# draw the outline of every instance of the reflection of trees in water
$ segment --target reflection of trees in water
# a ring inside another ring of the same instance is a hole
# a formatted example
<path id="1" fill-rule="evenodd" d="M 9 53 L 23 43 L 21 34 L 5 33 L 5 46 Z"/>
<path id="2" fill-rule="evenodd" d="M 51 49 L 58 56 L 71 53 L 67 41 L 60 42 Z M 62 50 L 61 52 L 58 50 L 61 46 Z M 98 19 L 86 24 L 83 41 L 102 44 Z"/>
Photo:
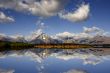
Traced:
<path id="1" fill-rule="evenodd" d="M 99 63 L 104 59 L 102 58 L 110 55 L 110 49 L 108 49 L 104 48 L 104 49 L 99 48 L 97 49 L 78 49 L 74 50 L 70 49 L 37 49 L 25 50 L 21 50 L 17 51 L 19 50 L 15 51 L 17 50 L 13 51 L 8 51 L 0 52 L 0 58 L 5 58 L 9 56 L 16 57 L 23 56 L 27 56 L 31 57 L 34 61 L 41 63 L 44 59 L 50 57 L 50 56 L 55 58 L 65 60 L 76 59 L 76 58 L 80 59 L 84 61 L 84 64 L 97 64 Z"/>

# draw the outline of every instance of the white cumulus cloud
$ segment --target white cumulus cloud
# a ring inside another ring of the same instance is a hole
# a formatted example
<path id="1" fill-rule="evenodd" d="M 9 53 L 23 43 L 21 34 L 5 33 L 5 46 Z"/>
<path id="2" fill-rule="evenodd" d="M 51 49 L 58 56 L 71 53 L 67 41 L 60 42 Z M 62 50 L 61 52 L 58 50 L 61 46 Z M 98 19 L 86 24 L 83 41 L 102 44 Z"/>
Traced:
<path id="1" fill-rule="evenodd" d="M 64 32 L 56 34 L 55 37 L 60 38 L 73 37 L 74 39 L 87 38 L 93 38 L 93 37 L 98 35 L 101 36 L 107 36 L 108 33 L 102 29 L 101 29 L 97 27 L 94 27 L 94 26 L 90 28 L 86 27 L 83 27 L 83 28 L 82 32 L 78 33 L 76 33 Z"/>
<path id="2" fill-rule="evenodd" d="M 89 28 L 87 27 L 83 27 L 85 33 L 89 33 L 96 32 L 103 31 L 103 30 L 97 27 L 93 27 Z"/>
<path id="3" fill-rule="evenodd" d="M 104 30 L 97 27 L 93 27 L 95 26 L 89 28 L 87 27 L 83 27 L 84 32 L 83 30 L 83 32 L 88 34 L 92 34 L 106 36 L 104 35 L 110 34 L 108 32 L 104 31 Z"/>
<path id="4" fill-rule="evenodd" d="M 5 23 L 10 22 L 14 22 L 14 19 L 11 17 L 7 16 L 2 12 L 0 12 L 0 23 Z"/>
<path id="5" fill-rule="evenodd" d="M 3 8 L 7 8 L 22 12 L 26 12 L 37 16 L 43 16 L 43 17 L 47 16 L 51 16 L 56 15 L 62 8 L 63 10 L 63 6 L 64 7 L 66 3 L 68 3 L 69 0 L 68 1 L 66 0 L 0 0 L 0 7 Z"/>
<path id="6" fill-rule="evenodd" d="M 59 33 L 55 35 L 58 37 L 73 37 L 74 35 L 74 33 L 66 32 L 62 32 L 64 33 Z"/>
<path id="7" fill-rule="evenodd" d="M 73 22 L 77 22 L 86 20 L 89 16 L 90 10 L 90 5 L 88 4 L 82 4 L 77 10 L 72 12 L 68 12 L 67 14 L 59 13 L 59 17 Z"/>
<path id="8" fill-rule="evenodd" d="M 57 38 L 70 38 L 68 37 L 76 39 L 85 38 L 92 38 L 93 36 L 87 33 L 82 32 L 80 33 L 75 33 L 65 32 L 61 32 L 63 33 L 59 33 L 54 36 Z"/>

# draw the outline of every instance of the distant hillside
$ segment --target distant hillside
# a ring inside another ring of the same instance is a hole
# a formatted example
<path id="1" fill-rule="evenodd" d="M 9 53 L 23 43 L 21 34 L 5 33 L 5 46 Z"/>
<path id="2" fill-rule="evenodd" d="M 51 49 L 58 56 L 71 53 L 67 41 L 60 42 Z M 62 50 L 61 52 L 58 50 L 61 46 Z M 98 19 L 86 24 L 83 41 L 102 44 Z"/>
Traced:
<path id="1" fill-rule="evenodd" d="M 110 44 L 110 37 L 102 36 L 97 36 L 91 39 L 91 41 L 94 41 L 90 43 L 97 44 Z"/>

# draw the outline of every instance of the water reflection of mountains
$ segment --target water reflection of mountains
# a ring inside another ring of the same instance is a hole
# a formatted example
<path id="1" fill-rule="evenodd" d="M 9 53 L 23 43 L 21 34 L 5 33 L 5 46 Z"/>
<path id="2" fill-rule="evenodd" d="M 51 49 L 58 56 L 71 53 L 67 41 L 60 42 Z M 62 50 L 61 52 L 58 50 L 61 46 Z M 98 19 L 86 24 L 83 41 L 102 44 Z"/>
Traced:
<path id="1" fill-rule="evenodd" d="M 40 63 L 45 59 L 49 57 L 53 57 L 57 59 L 60 59 L 65 61 L 74 59 L 78 59 L 83 60 L 83 63 L 86 64 L 90 64 L 94 65 L 98 64 L 104 60 L 109 60 L 110 54 L 110 49 L 108 48 L 102 48 L 98 49 L 100 48 L 96 49 L 95 48 L 93 49 L 78 49 L 74 50 L 70 49 L 37 49 L 25 50 L 21 50 L 17 51 L 19 50 L 15 51 L 17 50 L 13 51 L 6 51 L 0 52 L 0 58 L 15 57 L 21 57 L 26 56 L 30 57 L 35 61 Z"/>

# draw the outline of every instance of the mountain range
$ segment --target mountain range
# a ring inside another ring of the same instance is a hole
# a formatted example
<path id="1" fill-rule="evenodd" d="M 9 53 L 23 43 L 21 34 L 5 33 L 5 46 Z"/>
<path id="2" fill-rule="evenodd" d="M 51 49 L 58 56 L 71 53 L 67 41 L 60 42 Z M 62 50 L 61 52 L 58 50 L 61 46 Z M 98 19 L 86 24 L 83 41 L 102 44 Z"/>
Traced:
<path id="1" fill-rule="evenodd" d="M 99 35 L 92 37 L 94 38 L 82 38 L 76 39 L 73 37 L 59 37 L 55 38 L 48 35 L 44 33 L 42 33 L 38 35 L 35 35 L 33 39 L 29 40 L 28 41 L 25 37 L 21 36 L 13 37 L 2 35 L 0 35 L 0 41 L 11 42 L 22 42 L 26 43 L 27 41 L 27 43 L 38 44 L 43 44 L 48 43 L 53 44 L 68 43 L 74 43 L 78 44 L 76 43 L 81 44 L 110 44 L 110 37 L 104 36 L 97 36 Z"/>

